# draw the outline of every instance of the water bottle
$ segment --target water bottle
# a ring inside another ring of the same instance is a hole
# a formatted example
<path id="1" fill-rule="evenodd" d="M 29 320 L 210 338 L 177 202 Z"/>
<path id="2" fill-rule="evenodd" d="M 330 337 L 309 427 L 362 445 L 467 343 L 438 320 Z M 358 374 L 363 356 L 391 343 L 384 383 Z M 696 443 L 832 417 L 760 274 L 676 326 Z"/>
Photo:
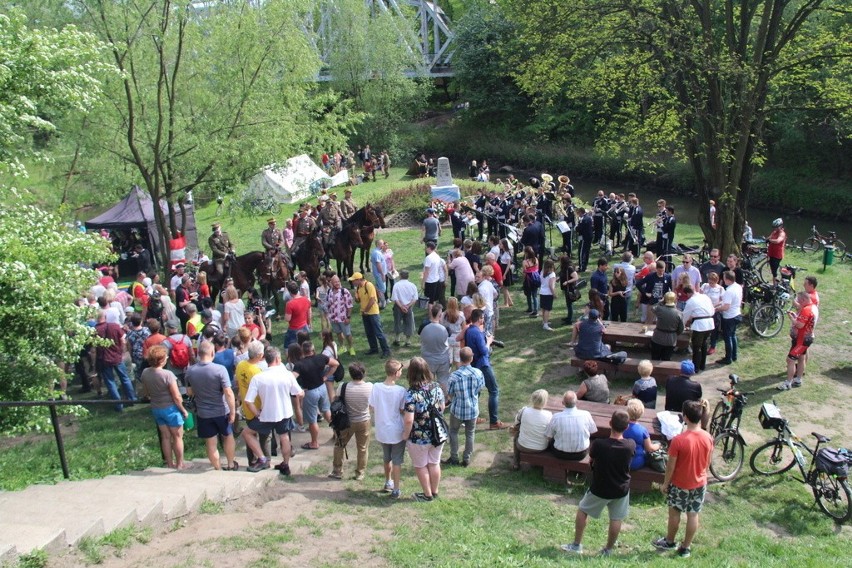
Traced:
<path id="1" fill-rule="evenodd" d="M 805 468 L 805 464 L 803 455 L 801 451 L 798 447 L 799 446 L 794 445 L 793 448 L 794 453 L 796 460 L 800 467 Z"/>

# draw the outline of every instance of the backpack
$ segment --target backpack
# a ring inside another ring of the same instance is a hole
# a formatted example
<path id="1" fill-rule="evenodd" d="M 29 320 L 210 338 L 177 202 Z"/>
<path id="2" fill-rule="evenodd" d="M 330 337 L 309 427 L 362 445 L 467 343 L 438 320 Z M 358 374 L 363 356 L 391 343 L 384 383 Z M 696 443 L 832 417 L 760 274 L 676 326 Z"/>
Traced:
<path id="1" fill-rule="evenodd" d="M 169 337 L 168 340 L 171 346 L 169 358 L 172 366 L 180 370 L 186 369 L 190 363 L 190 347 L 187 346 L 181 338 L 180 342 Z"/>
<path id="2" fill-rule="evenodd" d="M 345 402 L 345 390 L 348 383 L 344 383 L 341 388 L 340 396 L 336 397 L 330 406 L 331 420 L 330 425 L 337 435 L 339 436 L 340 432 L 350 428 L 351 424 Z"/>

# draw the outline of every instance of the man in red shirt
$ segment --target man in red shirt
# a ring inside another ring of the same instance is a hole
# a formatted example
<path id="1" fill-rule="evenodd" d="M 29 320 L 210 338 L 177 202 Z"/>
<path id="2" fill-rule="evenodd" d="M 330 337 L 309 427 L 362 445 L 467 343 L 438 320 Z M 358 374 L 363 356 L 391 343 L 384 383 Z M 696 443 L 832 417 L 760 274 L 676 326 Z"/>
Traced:
<path id="1" fill-rule="evenodd" d="M 769 264 L 773 278 L 773 284 L 777 284 L 777 273 L 784 256 L 786 241 L 787 237 L 783 227 L 783 221 L 780 217 L 772 221 L 773 230 L 768 239 L 767 255 L 769 259 Z"/>
<path id="2" fill-rule="evenodd" d="M 284 344 L 285 350 L 296 341 L 298 332 L 303 331 L 309 331 L 309 326 L 312 318 L 311 309 L 311 302 L 309 298 L 299 294 L 299 287 L 298 283 L 290 281 L 287 285 L 287 289 L 291 296 L 285 308 L 285 319 L 289 325 L 288 329 L 285 335 Z"/>
<path id="3" fill-rule="evenodd" d="M 705 431 L 701 429 L 700 423 L 704 409 L 700 401 L 686 401 L 683 406 L 683 415 L 686 421 L 686 430 L 674 438 L 669 446 L 667 466 L 661 492 L 667 496 L 668 512 L 667 534 L 653 542 L 656 548 L 662 550 L 677 550 L 678 555 L 685 558 L 691 555 L 690 546 L 699 526 L 699 515 L 702 508 L 707 481 L 707 472 L 713 447 L 713 438 Z M 682 513 L 686 513 L 687 520 L 684 538 L 678 547 L 675 540 L 679 527 Z"/>
<path id="4" fill-rule="evenodd" d="M 127 399 L 136 401 L 136 393 L 123 361 L 123 354 L 125 350 L 125 334 L 123 329 L 119 324 L 106 322 L 106 310 L 99 310 L 95 332 L 100 338 L 111 341 L 110 345 L 97 346 L 96 351 L 97 366 L 102 376 L 110 397 L 114 400 L 120 400 L 121 398 L 116 382 L 115 376 L 117 372 Z M 114 409 L 120 413 L 123 409 L 123 404 L 117 404 Z"/>
<path id="5" fill-rule="evenodd" d="M 808 291 L 800 291 L 797 295 L 794 303 L 799 309 L 798 313 L 791 311 L 787 312 L 792 321 L 790 332 L 792 343 L 787 359 L 787 379 L 776 388 L 783 391 L 802 386 L 802 380 L 806 364 L 808 347 L 813 343 L 813 331 L 815 323 L 815 319 L 813 311 L 814 307 L 811 301 L 811 297 Z"/>

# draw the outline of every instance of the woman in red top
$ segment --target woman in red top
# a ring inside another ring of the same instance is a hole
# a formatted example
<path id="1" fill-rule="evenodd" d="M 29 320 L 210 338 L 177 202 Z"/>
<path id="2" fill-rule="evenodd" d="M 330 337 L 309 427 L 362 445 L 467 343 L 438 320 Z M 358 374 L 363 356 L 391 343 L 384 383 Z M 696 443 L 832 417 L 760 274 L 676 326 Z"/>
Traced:
<path id="1" fill-rule="evenodd" d="M 810 296 L 807 291 L 799 291 L 793 304 L 798 308 L 799 312 L 787 311 L 791 321 L 790 335 L 792 343 L 787 359 L 787 378 L 785 382 L 778 386 L 779 391 L 802 386 L 802 380 L 807 359 L 806 355 L 808 348 L 813 343 L 813 332 L 815 320 Z"/>
<path id="2" fill-rule="evenodd" d="M 197 288 L 199 299 L 207 298 L 211 297 L 210 289 L 207 280 L 207 273 L 203 271 L 199 271 L 197 277 Z"/>
<path id="3" fill-rule="evenodd" d="M 777 272 L 784 255 L 786 241 L 787 237 L 783 227 L 783 221 L 780 217 L 772 221 L 773 230 L 768 239 L 768 248 L 767 252 L 771 271 L 773 278 L 773 284 L 777 283 Z"/>

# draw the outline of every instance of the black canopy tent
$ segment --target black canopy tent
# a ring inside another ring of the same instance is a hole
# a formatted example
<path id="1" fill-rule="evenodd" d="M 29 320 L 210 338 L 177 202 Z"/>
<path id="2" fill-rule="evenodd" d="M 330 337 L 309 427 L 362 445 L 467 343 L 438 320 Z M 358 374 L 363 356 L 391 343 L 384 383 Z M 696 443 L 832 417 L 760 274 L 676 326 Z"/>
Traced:
<path id="1" fill-rule="evenodd" d="M 125 198 L 104 213 L 86 222 L 86 228 L 90 230 L 139 230 L 141 235 L 147 235 L 148 248 L 151 252 L 154 263 L 160 267 L 160 235 L 153 208 L 153 201 L 148 193 L 143 190 L 138 186 L 134 186 Z M 198 251 L 198 243 L 193 204 L 187 202 L 186 207 L 187 218 L 184 235 L 186 240 L 187 256 L 192 251 Z M 166 200 L 160 200 L 160 207 L 164 216 L 168 218 L 168 210 Z M 181 210 L 176 209 L 178 227 L 182 224 Z"/>

